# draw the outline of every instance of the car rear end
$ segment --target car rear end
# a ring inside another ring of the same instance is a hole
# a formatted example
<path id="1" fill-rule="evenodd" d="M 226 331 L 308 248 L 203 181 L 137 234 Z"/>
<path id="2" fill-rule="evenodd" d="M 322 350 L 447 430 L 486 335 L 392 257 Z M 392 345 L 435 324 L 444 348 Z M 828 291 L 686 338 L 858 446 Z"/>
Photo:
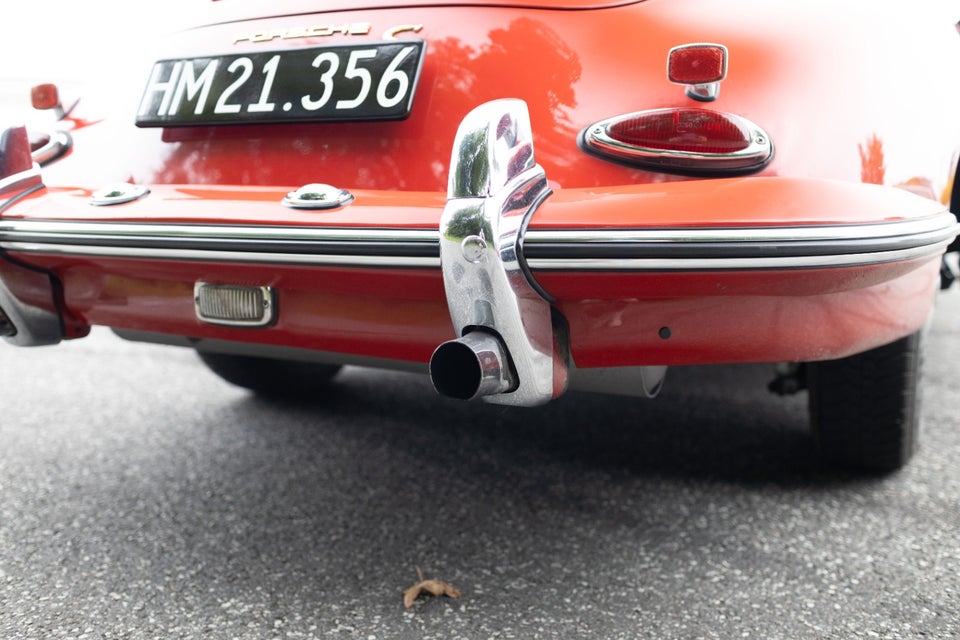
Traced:
<path id="1" fill-rule="evenodd" d="M 614 389 L 614 377 L 652 396 L 667 365 L 725 362 L 807 362 L 848 357 L 914 334 L 930 316 L 943 251 L 958 232 L 947 199 L 950 159 L 960 135 L 938 61 L 959 57 L 954 23 L 925 9 L 881 9 L 869 4 L 772 6 L 762 2 L 543 0 L 445 3 L 385 1 L 264 4 L 219 0 L 203 4 L 196 25 L 159 41 L 136 79 L 78 106 L 61 121 L 65 141 L 39 170 L 31 166 L 27 133 L 8 130 L 0 210 L 1 296 L 11 341 L 35 345 L 83 335 L 91 325 L 108 325 L 124 336 L 221 351 L 422 369 L 432 360 L 441 392 L 511 404 L 540 404 L 573 387 Z"/>

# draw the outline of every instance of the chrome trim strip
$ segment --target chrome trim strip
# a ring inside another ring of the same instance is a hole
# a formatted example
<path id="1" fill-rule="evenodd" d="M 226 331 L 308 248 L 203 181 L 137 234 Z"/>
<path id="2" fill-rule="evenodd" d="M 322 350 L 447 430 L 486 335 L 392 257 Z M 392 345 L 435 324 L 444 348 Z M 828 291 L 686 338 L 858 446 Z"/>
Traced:
<path id="1" fill-rule="evenodd" d="M 944 209 L 941 213 L 926 217 L 860 224 L 736 227 L 710 229 L 702 228 L 620 229 L 530 229 L 525 236 L 525 243 L 640 243 L 659 242 L 686 243 L 783 242 L 799 240 L 851 240 L 915 235 L 932 232 L 957 233 L 958 224 L 953 214 Z"/>
<path id="2" fill-rule="evenodd" d="M 925 218 L 857 225 L 731 228 L 727 229 L 571 230 L 530 230 L 524 238 L 524 254 L 532 270 L 615 270 L 638 271 L 671 270 L 789 269 L 872 264 L 911 259 L 939 253 L 960 231 L 960 226 L 951 212 L 945 211 Z"/>
<path id="3" fill-rule="evenodd" d="M 959 233 L 960 227 L 952 213 L 945 211 L 925 218 L 853 225 L 756 227 L 716 229 L 528 229 L 522 237 L 522 258 L 532 270 L 672 270 L 789 269 L 883 263 L 936 254 Z M 0 249 L 20 252 L 131 258 L 378 267 L 440 268 L 439 231 L 434 229 L 320 228 L 232 225 L 151 224 L 0 219 Z"/>
<path id="4" fill-rule="evenodd" d="M 299 253 L 277 253 L 234 251 L 218 251 L 191 249 L 163 249 L 98 246 L 85 246 L 81 245 L 9 242 L 0 241 L 0 249 L 33 253 L 143 259 L 280 264 L 294 264 L 310 266 L 344 266 L 386 268 L 429 268 L 438 269 L 440 265 L 439 257 L 423 257 L 305 254 Z"/>
<path id="5" fill-rule="evenodd" d="M 128 237 L 137 239 L 168 238 L 189 242 L 195 240 L 250 240 L 303 242 L 314 241 L 347 242 L 438 243 L 438 231 L 433 229 L 337 228 L 273 226 L 259 225 L 227 225 L 103 222 L 77 222 L 61 220 L 29 220 L 8 218 L 0 220 L 0 238 L 5 238 L 7 234 L 55 236 L 79 239 L 99 239 Z"/>
<path id="6" fill-rule="evenodd" d="M 368 229 L 322 228 L 230 225 L 141 224 L 133 223 L 48 221 L 0 219 L 0 248 L 13 251 L 137 258 L 365 266 L 439 268 L 439 250 L 438 231 L 434 229 Z"/>
<path id="7" fill-rule="evenodd" d="M 790 257 L 744 258 L 693 258 L 671 259 L 666 258 L 606 259 L 527 259 L 528 264 L 533 271 L 601 271 L 646 272 L 673 271 L 700 272 L 747 270 L 788 270 L 861 266 L 910 260 L 943 253 L 949 241 L 909 250 L 840 255 Z"/>

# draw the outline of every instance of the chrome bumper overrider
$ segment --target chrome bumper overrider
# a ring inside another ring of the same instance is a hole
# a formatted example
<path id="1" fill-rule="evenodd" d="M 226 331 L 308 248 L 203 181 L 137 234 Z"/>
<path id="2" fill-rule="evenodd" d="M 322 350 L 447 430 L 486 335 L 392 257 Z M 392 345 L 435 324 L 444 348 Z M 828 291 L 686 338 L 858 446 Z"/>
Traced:
<path id="1" fill-rule="evenodd" d="M 447 300 L 455 330 L 460 340 L 440 345 L 431 359 L 431 375 L 438 391 L 466 399 L 478 396 L 501 404 L 532 405 L 546 402 L 566 390 L 568 359 L 561 351 L 554 329 L 550 303 L 535 287 L 521 260 L 521 235 L 534 211 L 550 193 L 544 170 L 535 163 L 530 122 L 525 103 L 517 100 L 499 100 L 474 109 L 461 123 L 454 144 L 448 188 L 448 199 L 440 224 L 440 257 Z M 476 355 L 476 361 L 454 367 L 465 351 Z"/>

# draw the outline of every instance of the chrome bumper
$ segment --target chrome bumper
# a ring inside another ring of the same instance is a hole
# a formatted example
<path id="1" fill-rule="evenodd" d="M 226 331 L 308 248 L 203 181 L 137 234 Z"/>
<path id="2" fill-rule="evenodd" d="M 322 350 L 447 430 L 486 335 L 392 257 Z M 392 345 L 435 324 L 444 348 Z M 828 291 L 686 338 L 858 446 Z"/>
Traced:
<path id="1" fill-rule="evenodd" d="M 743 269 L 785 269 L 834 268 L 887 263 L 936 255 L 943 252 L 960 230 L 956 217 L 945 208 L 929 216 L 884 222 L 814 226 L 757 226 L 725 229 L 671 228 L 605 229 L 522 229 L 520 264 L 534 271 L 696 272 Z M 157 222 L 95 222 L 9 218 L 0 218 L 0 249 L 13 252 L 59 255 L 303 265 L 384 268 L 439 268 L 440 244 L 438 230 L 395 228 L 344 228 L 225 224 L 181 224 Z"/>

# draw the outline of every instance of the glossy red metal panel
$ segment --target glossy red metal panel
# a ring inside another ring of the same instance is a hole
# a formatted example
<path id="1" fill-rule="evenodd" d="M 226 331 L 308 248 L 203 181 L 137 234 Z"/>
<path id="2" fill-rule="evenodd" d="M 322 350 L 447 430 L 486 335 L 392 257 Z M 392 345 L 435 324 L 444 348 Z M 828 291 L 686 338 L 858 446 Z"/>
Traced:
<path id="1" fill-rule="evenodd" d="M 570 348 L 578 367 L 725 362 L 802 361 L 839 357 L 899 338 L 920 328 L 927 318 L 937 284 L 938 260 L 928 259 L 904 263 L 830 270 L 672 274 L 603 274 L 537 273 L 538 280 L 553 296 L 570 329 Z M 125 329 L 286 346 L 425 363 L 437 344 L 453 336 L 439 273 L 432 270 L 394 270 L 219 264 L 102 258 L 92 259 L 22 255 L 24 261 L 41 262 L 60 278 L 67 310 L 83 322 Z M 217 327 L 197 321 L 193 307 L 193 285 L 196 280 L 274 286 L 279 292 L 279 320 L 276 326 L 262 330 Z M 669 328 L 670 339 L 662 338 L 662 328 Z"/>
<path id="2" fill-rule="evenodd" d="M 445 199 L 444 195 L 436 192 L 356 191 L 354 204 L 336 209 L 312 211 L 287 207 L 281 204 L 288 189 L 272 187 L 235 187 L 176 185 L 153 185 L 150 194 L 139 200 L 114 207 L 94 207 L 89 204 L 92 189 L 81 187 L 58 187 L 34 194 L 5 212 L 5 217 L 28 219 L 56 219 L 76 221 L 103 221 L 108 222 L 248 224 L 330 227 L 367 227 L 413 229 L 421 228 L 436 229 Z"/>
<path id="3" fill-rule="evenodd" d="M 851 224 L 891 221 L 937 214 L 944 209 L 939 203 L 915 195 L 905 190 L 826 180 L 795 179 L 776 177 L 751 177 L 611 187 L 603 189 L 571 189 L 555 192 L 534 215 L 530 228 L 574 229 L 583 227 L 600 228 L 686 227 L 703 228 L 734 226 L 754 226 Z"/>
<path id="4" fill-rule="evenodd" d="M 530 229 L 703 228 L 739 226 L 799 226 L 888 222 L 939 214 L 944 206 L 905 190 L 824 180 L 754 177 L 622 186 L 602 189 L 563 189 L 552 194 L 534 214 Z M 303 211 L 281 205 L 287 189 L 272 187 L 232 187 L 176 185 L 154 185 L 150 196 L 118 207 L 91 207 L 88 199 L 93 190 L 80 187 L 60 187 L 33 194 L 4 213 L 7 218 L 145 222 L 152 223 L 215 223 L 337 227 L 367 227 L 413 229 L 436 229 L 445 201 L 443 193 L 357 190 L 352 205 L 328 211 Z"/>
<path id="5" fill-rule="evenodd" d="M 745 116 L 769 132 L 778 152 L 765 174 L 861 180 L 860 146 L 875 138 L 883 143 L 887 185 L 924 175 L 939 190 L 945 182 L 945 169 L 960 130 L 950 110 L 960 90 L 943 84 L 939 68 L 922 61 L 958 59 L 960 47 L 952 22 L 927 22 L 929 8 L 872 7 L 867 13 L 854 5 L 737 1 L 732 4 L 693 0 L 672 2 L 652 1 L 602 10 L 572 11 L 453 6 L 337 11 L 335 20 L 371 22 L 370 34 L 235 43 L 238 31 L 294 28 L 331 17 L 294 11 L 280 17 L 187 31 L 164 44 L 154 57 L 203 55 L 333 43 L 374 41 L 396 25 L 423 25 L 414 35 L 427 41 L 427 55 L 412 115 L 402 122 L 182 129 L 168 132 L 133 130 L 129 123 L 143 86 L 129 82 L 126 98 L 112 94 L 107 100 L 118 116 L 77 133 L 76 163 L 71 164 L 72 185 L 131 178 L 145 183 L 294 185 L 323 180 L 345 188 L 444 190 L 455 126 L 474 105 L 506 96 L 524 98 L 531 110 L 538 159 L 555 187 L 589 187 L 684 179 L 625 167 L 582 154 L 575 140 L 581 128 L 613 115 L 642 109 L 697 105 L 665 77 L 666 55 L 672 46 L 697 41 L 719 42 L 729 48 L 730 66 L 719 99 L 709 107 Z M 923 117 L 917 117 L 916 104 L 924 104 Z M 60 165 L 50 172 L 57 184 Z"/>
<path id="6" fill-rule="evenodd" d="M 242 341 L 425 363 L 438 343 L 454 337 L 438 271 L 393 269 L 386 278 L 385 271 L 343 268 L 310 268 L 276 265 L 219 264 L 103 258 L 86 259 L 46 258 L 42 260 L 62 282 L 66 309 L 89 324 L 199 338 Z M 199 321 L 194 311 L 193 288 L 197 280 L 274 287 L 278 290 L 278 323 L 267 329 L 248 329 L 216 326 Z M 35 256 L 24 256 L 24 260 L 37 260 Z"/>
<path id="7" fill-rule="evenodd" d="M 555 303 L 569 324 L 571 351 L 576 365 L 583 368 L 640 365 L 677 365 L 746 362 L 800 362 L 838 358 L 884 344 L 921 329 L 928 317 L 938 285 L 939 260 L 928 260 L 921 264 L 886 267 L 887 274 L 874 273 L 882 268 L 845 270 L 846 286 L 837 284 L 837 273 L 805 270 L 791 273 L 661 274 L 623 278 L 637 284 L 635 296 L 607 297 L 612 274 L 548 274 L 537 276 L 549 291 L 572 295 Z M 885 279 L 890 273 L 912 269 L 892 279 Z M 877 283 L 865 287 L 861 277 Z"/>

